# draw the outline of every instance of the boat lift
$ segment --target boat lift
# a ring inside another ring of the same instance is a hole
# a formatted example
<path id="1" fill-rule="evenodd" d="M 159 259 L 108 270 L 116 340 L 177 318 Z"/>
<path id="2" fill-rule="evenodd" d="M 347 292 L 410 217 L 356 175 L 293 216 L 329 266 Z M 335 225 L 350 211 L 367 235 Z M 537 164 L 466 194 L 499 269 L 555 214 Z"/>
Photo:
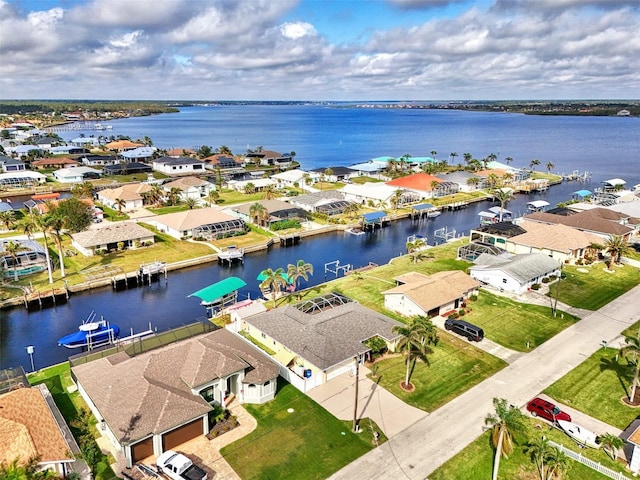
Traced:
<path id="1" fill-rule="evenodd" d="M 434 231 L 434 238 L 442 239 L 445 243 L 452 239 L 455 239 L 456 233 L 456 229 L 448 230 L 448 227 L 444 227 Z"/>
<path id="2" fill-rule="evenodd" d="M 324 268 L 325 278 L 328 271 L 329 272 L 334 273 L 337 278 L 341 271 L 344 276 L 347 272 L 351 271 L 353 267 L 351 264 L 340 265 L 340 261 L 336 260 L 331 262 L 325 263 Z"/>

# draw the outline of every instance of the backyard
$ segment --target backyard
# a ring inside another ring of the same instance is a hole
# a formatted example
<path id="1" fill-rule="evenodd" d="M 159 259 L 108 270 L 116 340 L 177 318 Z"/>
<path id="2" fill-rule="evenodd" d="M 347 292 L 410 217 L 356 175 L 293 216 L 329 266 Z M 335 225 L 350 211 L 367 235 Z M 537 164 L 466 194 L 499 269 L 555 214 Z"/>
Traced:
<path id="1" fill-rule="evenodd" d="M 274 400 L 263 405 L 244 405 L 248 412 L 257 420 L 258 426 L 252 433 L 222 449 L 221 453 L 237 473 L 243 480 L 260 479 L 299 479 L 309 480 L 326 478 L 357 458 L 374 448 L 372 428 L 381 434 L 379 441 L 385 441 L 377 426 L 368 419 L 361 419 L 362 433 L 356 434 L 351 432 L 351 422 L 338 420 L 321 406 L 283 380 L 279 379 L 280 386 Z"/>

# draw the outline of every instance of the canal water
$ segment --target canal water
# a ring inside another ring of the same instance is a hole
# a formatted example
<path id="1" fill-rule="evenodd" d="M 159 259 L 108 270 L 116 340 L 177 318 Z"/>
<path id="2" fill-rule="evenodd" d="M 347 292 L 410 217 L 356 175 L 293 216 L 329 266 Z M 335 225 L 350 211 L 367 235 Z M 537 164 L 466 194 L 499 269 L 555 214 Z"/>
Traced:
<path id="1" fill-rule="evenodd" d="M 207 314 L 196 297 L 188 297 L 191 293 L 230 276 L 242 278 L 248 285 L 239 291 L 240 299 L 255 298 L 260 294 L 256 277 L 266 268 L 287 268 L 288 264 L 302 260 L 313 265 L 314 273 L 303 287 L 315 285 L 337 277 L 332 272 L 325 272 L 325 264 L 334 261 L 357 268 L 373 263 L 383 264 L 405 252 L 407 237 L 416 234 L 426 236 L 429 244 L 442 243 L 443 239 L 434 237 L 436 230 L 444 228 L 455 237 L 468 234 L 470 229 L 479 226 L 478 213 L 491 207 L 495 203 L 482 201 L 457 211 L 446 211 L 436 219 L 400 220 L 374 232 L 356 236 L 341 231 L 303 239 L 298 245 L 286 248 L 275 245 L 269 250 L 245 255 L 244 263 L 230 267 L 211 263 L 198 267 L 169 272 L 167 279 L 153 284 L 116 292 L 110 287 L 72 295 L 68 303 L 54 307 L 27 312 L 23 307 L 0 311 L 0 368 L 22 365 L 30 370 L 30 359 L 26 350 L 27 346 L 34 346 L 33 360 L 36 369 L 64 361 L 77 351 L 58 346 L 57 339 L 76 330 L 78 326 L 92 312 L 121 327 L 121 335 L 127 335 L 132 328 L 135 332 L 146 330 L 150 324 L 159 331 L 189 323 Z M 525 214 L 527 202 L 540 199 L 548 200 L 552 205 L 570 199 L 572 192 L 583 188 L 592 189 L 596 186 L 589 183 L 565 182 L 542 193 L 517 195 L 506 207 L 516 215 Z"/>

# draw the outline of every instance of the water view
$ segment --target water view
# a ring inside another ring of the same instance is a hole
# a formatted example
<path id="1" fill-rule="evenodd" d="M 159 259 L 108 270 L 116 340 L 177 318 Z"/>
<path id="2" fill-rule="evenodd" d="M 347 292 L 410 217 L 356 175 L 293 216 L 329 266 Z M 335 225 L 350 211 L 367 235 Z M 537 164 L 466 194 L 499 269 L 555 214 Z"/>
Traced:
<path id="1" fill-rule="evenodd" d="M 567 173 L 577 170 L 592 172 L 586 183 L 567 182 L 551 187 L 547 192 L 528 195 L 520 194 L 507 207 L 517 215 L 525 213 L 527 201 L 543 199 L 553 204 L 570 199 L 572 192 L 584 188 L 592 190 L 605 179 L 619 177 L 633 185 L 640 182 L 640 170 L 636 165 L 640 142 L 637 118 L 553 117 L 429 110 L 389 110 L 323 107 L 319 106 L 186 107 L 180 113 L 114 121 L 112 133 L 136 138 L 148 136 L 161 148 L 228 145 L 236 154 L 258 146 L 284 152 L 295 151 L 303 169 L 352 164 L 382 155 L 399 156 L 408 153 L 414 156 L 425 156 L 436 150 L 438 158 L 448 158 L 451 152 L 458 152 L 457 163 L 466 151 L 480 158 L 494 152 L 502 160 L 507 156 L 514 157 L 513 166 L 528 167 L 531 159 L 540 159 L 540 170 L 549 162 L 555 163 L 554 172 Z M 215 264 L 169 273 L 168 281 L 118 292 L 109 288 L 73 295 L 67 304 L 39 311 L 28 312 L 22 308 L 0 311 L 0 367 L 30 364 L 26 346 L 34 345 L 34 365 L 36 369 L 63 361 L 74 351 L 57 346 L 57 339 L 73 331 L 92 311 L 120 327 L 124 335 L 132 329 L 137 332 L 147 329 L 149 324 L 160 330 L 191 322 L 206 314 L 198 298 L 188 298 L 189 294 L 229 276 L 241 277 L 248 285 L 240 291 L 240 298 L 259 296 L 257 276 L 264 268 L 285 267 L 301 258 L 315 267 L 309 286 L 336 277 L 323 269 L 326 262 L 337 261 L 358 268 L 371 262 L 381 264 L 404 253 L 407 236 L 414 234 L 425 235 L 430 244 L 442 242 L 434 235 L 436 229 L 445 228 L 456 236 L 465 235 L 478 224 L 478 212 L 490 206 L 489 202 L 480 202 L 462 210 L 444 213 L 435 219 L 414 222 L 407 220 L 396 222 L 372 234 L 357 236 L 335 233 L 314 237 L 288 248 L 275 247 L 268 251 L 247 255 L 243 264 L 229 268 Z M 65 132 L 66 139 L 75 138 L 80 132 Z"/>

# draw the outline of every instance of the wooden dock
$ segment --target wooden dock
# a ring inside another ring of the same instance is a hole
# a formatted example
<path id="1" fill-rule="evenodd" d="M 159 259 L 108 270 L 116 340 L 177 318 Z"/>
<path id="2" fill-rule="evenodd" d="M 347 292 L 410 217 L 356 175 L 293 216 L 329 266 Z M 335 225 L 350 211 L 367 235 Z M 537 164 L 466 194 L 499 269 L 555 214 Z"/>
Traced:
<path id="1" fill-rule="evenodd" d="M 66 303 L 69 298 L 69 291 L 65 288 L 63 289 L 59 288 L 57 289 L 53 289 L 46 291 L 40 291 L 24 294 L 24 304 L 28 311 L 29 310 L 35 307 L 42 309 L 42 308 Z"/>
<path id="2" fill-rule="evenodd" d="M 280 245 L 284 247 L 288 247 L 296 245 L 300 243 L 301 239 L 301 235 L 298 233 L 292 233 L 294 234 L 282 235 L 280 237 Z"/>

